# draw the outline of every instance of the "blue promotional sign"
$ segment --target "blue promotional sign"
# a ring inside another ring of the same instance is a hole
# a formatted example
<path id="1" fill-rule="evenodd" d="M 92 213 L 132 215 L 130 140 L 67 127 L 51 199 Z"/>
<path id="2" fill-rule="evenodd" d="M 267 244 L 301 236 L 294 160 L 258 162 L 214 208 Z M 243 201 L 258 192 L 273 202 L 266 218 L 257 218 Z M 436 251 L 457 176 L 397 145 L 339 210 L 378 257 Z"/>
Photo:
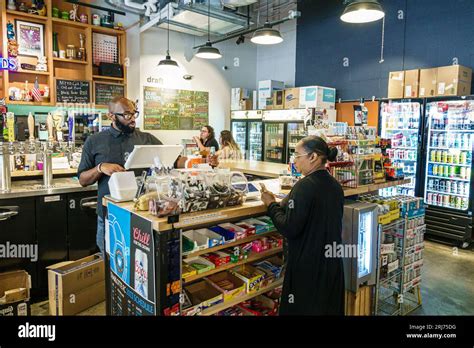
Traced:
<path id="1" fill-rule="evenodd" d="M 112 203 L 108 203 L 108 208 L 109 246 L 108 250 L 110 263 L 111 292 L 110 297 L 112 315 L 135 315 L 139 316 L 156 315 L 155 267 L 154 251 L 155 247 L 151 220 L 147 220 Z"/>
<path id="2" fill-rule="evenodd" d="M 0 57 L 0 70 L 16 70 L 17 68 L 16 61 L 13 59 Z"/>

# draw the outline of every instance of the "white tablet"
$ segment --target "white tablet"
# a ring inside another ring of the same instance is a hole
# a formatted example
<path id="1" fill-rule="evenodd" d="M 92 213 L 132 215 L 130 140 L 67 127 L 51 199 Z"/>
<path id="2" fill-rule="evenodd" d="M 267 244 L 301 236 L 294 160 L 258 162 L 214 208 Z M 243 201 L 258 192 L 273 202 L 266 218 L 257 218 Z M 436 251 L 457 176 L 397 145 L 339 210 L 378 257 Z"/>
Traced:
<path id="1" fill-rule="evenodd" d="M 155 158 L 158 158 L 162 165 L 166 167 L 173 167 L 173 165 L 176 160 L 181 153 L 184 148 L 180 145 L 135 145 L 134 149 L 128 158 L 125 164 L 124 168 L 127 169 L 149 168 L 155 165 Z"/>

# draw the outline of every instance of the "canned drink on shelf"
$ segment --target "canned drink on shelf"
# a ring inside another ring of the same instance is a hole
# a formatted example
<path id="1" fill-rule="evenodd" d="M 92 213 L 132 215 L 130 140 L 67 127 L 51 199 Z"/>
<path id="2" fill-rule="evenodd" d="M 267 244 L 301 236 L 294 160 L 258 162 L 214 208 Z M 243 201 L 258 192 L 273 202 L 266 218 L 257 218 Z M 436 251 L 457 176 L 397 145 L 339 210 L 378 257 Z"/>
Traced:
<path id="1" fill-rule="evenodd" d="M 432 169 L 432 172 L 434 176 L 437 176 L 438 174 L 438 166 L 439 165 L 435 164 Z"/>
<path id="2" fill-rule="evenodd" d="M 444 195 L 443 198 L 443 206 L 448 207 L 449 207 L 451 202 L 450 201 L 452 196 L 448 195 Z"/>
<path id="3" fill-rule="evenodd" d="M 452 158 L 452 163 L 454 164 L 458 164 L 459 162 L 459 154 L 457 153 L 453 153 Z"/>
<path id="4" fill-rule="evenodd" d="M 446 166 L 448 165 L 444 166 L 444 175 L 445 177 L 449 177 L 450 175 L 450 166 Z"/>
<path id="5" fill-rule="evenodd" d="M 443 151 L 442 158 L 442 162 L 444 163 L 448 163 L 448 151 Z"/>
<path id="6" fill-rule="evenodd" d="M 446 183 L 446 192 L 450 193 L 452 192 L 451 189 L 452 189 L 451 185 L 451 181 L 448 180 Z"/>
<path id="7" fill-rule="evenodd" d="M 430 159 L 432 162 L 436 162 L 436 152 L 435 150 L 431 150 L 430 153 Z"/>
<path id="8" fill-rule="evenodd" d="M 456 199 L 456 209 L 461 209 L 462 207 L 462 201 L 461 197 L 457 196 Z"/>
<path id="9" fill-rule="evenodd" d="M 463 164 L 467 164 L 467 152 L 463 151 L 462 153 L 461 151 L 461 156 L 460 163 Z"/>
<path id="10" fill-rule="evenodd" d="M 470 179 L 471 177 L 471 168 L 467 167 L 469 168 L 466 168 L 466 179 Z"/>
<path id="11" fill-rule="evenodd" d="M 468 207 L 468 198 L 464 197 L 462 199 L 462 209 L 467 209 Z"/>
<path id="12" fill-rule="evenodd" d="M 434 180 L 432 179 L 428 179 L 428 189 L 434 189 Z"/>
<path id="13" fill-rule="evenodd" d="M 439 194 L 438 197 L 438 204 L 439 206 L 443 206 L 444 198 L 442 194 Z"/>
<path id="14" fill-rule="evenodd" d="M 436 161 L 441 163 L 442 161 L 442 151 L 440 150 L 437 151 Z"/>
<path id="15" fill-rule="evenodd" d="M 462 194 L 464 191 L 464 186 L 465 184 L 463 183 L 459 183 L 458 186 L 458 190 L 457 192 L 453 192 L 453 193 L 458 194 Z"/>
<path id="16" fill-rule="evenodd" d="M 444 180 L 440 180 L 439 187 L 439 191 L 444 192 L 445 192 L 446 186 L 446 181 Z"/>
<path id="17" fill-rule="evenodd" d="M 454 193 L 458 192 L 458 185 L 456 181 L 453 181 L 452 184 L 452 192 Z"/>
<path id="18" fill-rule="evenodd" d="M 447 163 L 448 163 L 452 164 L 453 162 L 453 154 L 450 152 L 448 152 L 447 157 Z"/>
<path id="19" fill-rule="evenodd" d="M 428 193 L 427 196 L 427 202 L 428 204 L 432 204 L 433 194 L 434 193 Z"/>
<path id="20" fill-rule="evenodd" d="M 434 179 L 434 185 L 433 187 L 435 191 L 439 191 L 439 184 L 440 180 L 438 179 Z"/>
<path id="21" fill-rule="evenodd" d="M 466 169 L 465 167 L 461 167 L 460 172 L 460 177 L 461 179 L 465 179 L 467 178 L 466 173 Z"/>
<path id="22" fill-rule="evenodd" d="M 452 178 L 456 176 L 456 167 L 454 166 L 450 166 L 450 171 L 449 176 Z"/>

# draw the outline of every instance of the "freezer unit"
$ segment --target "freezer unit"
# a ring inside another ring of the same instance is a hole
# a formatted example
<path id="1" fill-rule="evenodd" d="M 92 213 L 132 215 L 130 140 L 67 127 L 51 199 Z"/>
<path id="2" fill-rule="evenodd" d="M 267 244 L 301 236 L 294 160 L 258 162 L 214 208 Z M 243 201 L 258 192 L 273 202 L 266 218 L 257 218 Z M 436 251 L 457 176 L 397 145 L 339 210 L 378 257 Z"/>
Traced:
<path id="1" fill-rule="evenodd" d="M 344 207 L 342 241 L 344 248 L 344 255 L 343 259 L 344 267 L 345 285 L 346 289 L 356 293 L 361 285 L 365 284 L 370 285 L 375 284 L 376 279 L 378 224 L 378 208 L 376 204 L 361 202 L 355 202 L 347 201 Z"/>
<path id="2" fill-rule="evenodd" d="M 241 121 L 233 120 L 232 123 L 232 134 L 234 139 L 240 148 L 243 156 L 246 159 L 248 159 L 247 154 L 247 149 L 248 129 L 248 125 L 247 121 Z"/>

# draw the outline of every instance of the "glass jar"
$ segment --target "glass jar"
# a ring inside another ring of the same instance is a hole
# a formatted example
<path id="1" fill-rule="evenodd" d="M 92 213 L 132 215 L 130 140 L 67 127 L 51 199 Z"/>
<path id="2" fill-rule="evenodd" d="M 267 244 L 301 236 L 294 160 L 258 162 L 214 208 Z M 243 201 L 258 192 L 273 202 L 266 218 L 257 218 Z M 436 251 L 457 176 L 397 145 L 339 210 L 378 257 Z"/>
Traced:
<path id="1" fill-rule="evenodd" d="M 67 45 L 66 56 L 67 59 L 75 59 L 76 57 L 76 49 L 74 45 Z"/>

